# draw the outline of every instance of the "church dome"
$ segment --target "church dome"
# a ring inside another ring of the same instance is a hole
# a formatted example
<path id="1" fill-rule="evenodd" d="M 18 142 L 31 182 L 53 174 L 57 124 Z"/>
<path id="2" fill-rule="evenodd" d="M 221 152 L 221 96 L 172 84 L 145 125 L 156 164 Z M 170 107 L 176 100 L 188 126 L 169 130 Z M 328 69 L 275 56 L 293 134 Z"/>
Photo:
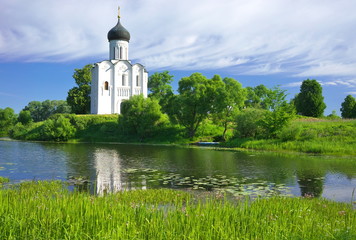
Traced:
<path id="1" fill-rule="evenodd" d="M 115 26 L 109 31 L 107 36 L 109 41 L 114 40 L 121 40 L 129 42 L 130 38 L 130 33 L 122 26 L 120 22 L 120 18 L 118 18 L 118 22 L 117 22 L 116 26 Z"/>

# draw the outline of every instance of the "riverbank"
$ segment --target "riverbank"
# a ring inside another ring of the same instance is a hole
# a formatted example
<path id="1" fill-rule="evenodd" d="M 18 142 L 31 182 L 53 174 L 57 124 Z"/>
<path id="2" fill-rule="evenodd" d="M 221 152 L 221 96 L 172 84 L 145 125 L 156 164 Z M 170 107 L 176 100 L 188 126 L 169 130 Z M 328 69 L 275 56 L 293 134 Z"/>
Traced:
<path id="1" fill-rule="evenodd" d="M 208 123 L 202 127 L 198 137 L 191 139 L 184 137 L 184 130 L 174 125 L 163 127 L 145 138 L 135 136 L 134 134 L 125 134 L 121 131 L 117 121 L 118 115 L 63 115 L 69 119 L 66 126 L 70 129 L 72 135 L 67 134 L 64 127 L 58 127 L 52 130 L 51 134 L 57 135 L 57 138 L 52 138 L 44 131 L 44 122 L 33 123 L 26 126 L 20 125 L 15 126 L 12 132 L 12 137 L 16 139 L 27 140 L 57 141 L 65 136 L 68 142 L 74 143 L 79 142 L 102 143 L 127 143 L 150 144 L 166 144 L 185 145 L 200 142 L 210 142 L 219 138 L 219 132 L 217 127 Z M 249 139 L 233 138 L 233 129 L 230 129 L 229 140 L 213 147 L 254 150 L 285 152 L 293 152 L 343 156 L 356 156 L 356 120 L 331 120 L 321 119 L 306 118 L 294 120 L 288 127 L 281 130 L 274 139 Z"/>
<path id="2" fill-rule="evenodd" d="M 58 181 L 52 182 L 26 182 L 6 188 L 0 188 L 0 239 L 7 239 L 258 239 L 354 239 L 356 235 L 356 213 L 351 204 L 342 204 L 321 199 L 273 197 L 268 199 L 258 199 L 252 202 L 241 199 L 227 200 L 222 194 L 194 195 L 186 192 L 166 189 L 156 190 L 141 190 L 122 192 L 100 196 L 94 196 L 84 192 L 70 192 L 63 183 Z"/>

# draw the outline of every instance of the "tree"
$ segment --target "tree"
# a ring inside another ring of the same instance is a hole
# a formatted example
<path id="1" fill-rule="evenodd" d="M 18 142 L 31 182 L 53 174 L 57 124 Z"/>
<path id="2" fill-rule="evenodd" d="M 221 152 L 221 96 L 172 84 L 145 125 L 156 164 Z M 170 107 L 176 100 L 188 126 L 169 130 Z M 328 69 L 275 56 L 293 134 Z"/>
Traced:
<path id="1" fill-rule="evenodd" d="M 216 100 L 214 104 L 214 112 L 213 117 L 215 122 L 222 125 L 224 129 L 222 136 L 222 139 L 225 139 L 226 132 L 228 128 L 229 123 L 234 122 L 237 114 L 242 108 L 244 106 L 244 102 L 246 98 L 247 91 L 242 86 L 239 82 L 232 78 L 225 78 L 222 80 L 223 84 L 216 83 L 218 86 Z M 216 75 L 212 78 L 216 81 L 221 81 L 220 76 Z"/>
<path id="2" fill-rule="evenodd" d="M 121 113 L 119 116 L 119 125 L 124 133 L 128 134 L 132 134 L 138 136 L 142 140 L 150 135 L 154 131 L 162 124 L 164 123 L 164 116 L 160 110 L 160 106 L 157 100 L 149 98 L 146 98 L 142 95 L 134 95 L 128 100 L 122 102 Z"/>
<path id="3" fill-rule="evenodd" d="M 194 73 L 189 77 L 185 77 L 180 80 L 178 89 L 179 95 L 175 95 L 173 99 L 173 103 L 174 109 L 170 116 L 172 120 L 176 121 L 185 128 L 189 137 L 192 138 L 194 137 L 197 130 L 203 120 L 206 119 L 209 113 L 214 110 L 214 102 L 216 98 L 216 94 L 217 84 L 220 84 L 219 81 L 210 80 L 208 79 L 200 73 Z"/>
<path id="4" fill-rule="evenodd" d="M 68 91 L 67 101 L 69 105 L 72 109 L 72 112 L 78 114 L 86 114 L 90 112 L 90 103 L 91 81 L 91 71 L 92 65 L 88 64 L 81 69 L 75 69 L 73 76 L 77 85 L 78 86 L 73 88 Z"/>
<path id="5" fill-rule="evenodd" d="M 26 125 L 32 122 L 33 120 L 31 116 L 31 112 L 27 110 L 24 110 L 20 111 L 18 118 L 18 122 L 19 122 L 24 125 Z"/>
<path id="6" fill-rule="evenodd" d="M 324 98 L 322 95 L 322 88 L 320 84 L 315 80 L 311 80 L 307 79 L 308 80 L 304 80 L 302 84 L 300 89 L 300 93 L 296 96 L 295 101 L 294 99 L 296 109 L 298 114 L 305 116 L 314 117 L 321 117 L 326 107 L 325 103 L 324 102 Z"/>
<path id="7" fill-rule="evenodd" d="M 0 107 L 0 136 L 6 136 L 8 135 L 8 131 L 15 125 L 17 121 L 17 117 L 12 108 L 6 107 L 8 108 L 2 109 Z"/>
<path id="8" fill-rule="evenodd" d="M 161 73 L 155 73 L 149 77 L 148 82 L 148 89 L 151 93 L 147 96 L 149 97 L 158 100 L 163 112 L 167 113 L 169 111 L 169 107 L 171 100 L 173 96 L 173 92 L 172 88 L 170 84 L 173 80 L 173 76 L 169 75 L 169 71 L 165 71 Z"/>
<path id="9" fill-rule="evenodd" d="M 265 86 L 261 84 L 253 88 L 254 87 L 248 87 L 246 88 L 247 92 L 247 98 L 245 102 L 246 107 L 262 108 L 263 109 L 271 110 L 275 109 L 278 105 L 282 104 L 285 100 L 286 96 L 285 90 L 281 90 L 278 86 L 271 89 L 270 89 Z"/>
<path id="10" fill-rule="evenodd" d="M 344 101 L 341 105 L 340 112 L 341 110 L 341 116 L 344 118 L 356 118 L 356 102 L 355 98 L 351 95 L 348 95 L 344 100 Z"/>
<path id="11" fill-rule="evenodd" d="M 35 122 L 43 121 L 47 119 L 54 114 L 59 113 L 70 113 L 71 109 L 67 102 L 63 100 L 46 100 L 42 102 L 36 101 L 32 101 L 22 110 L 25 111 L 29 111 L 32 119 Z"/>

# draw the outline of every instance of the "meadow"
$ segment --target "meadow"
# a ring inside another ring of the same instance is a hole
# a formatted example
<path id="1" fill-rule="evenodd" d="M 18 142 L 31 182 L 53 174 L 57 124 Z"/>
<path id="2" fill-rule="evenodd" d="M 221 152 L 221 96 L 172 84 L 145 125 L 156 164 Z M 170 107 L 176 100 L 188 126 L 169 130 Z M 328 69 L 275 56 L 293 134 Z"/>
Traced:
<path id="1" fill-rule="evenodd" d="M 264 150 L 273 151 L 288 151 L 318 154 L 333 155 L 356 155 L 356 120 L 333 120 L 321 119 L 306 118 L 302 119 L 295 119 L 291 124 L 280 131 L 275 139 L 242 139 L 236 138 L 231 140 L 223 145 L 227 147 L 234 147 L 246 149 Z"/>
<path id="2" fill-rule="evenodd" d="M 10 185 L 0 186 L 0 239 L 356 239 L 356 211 L 352 208 L 352 204 L 338 203 L 321 199 L 276 197 L 256 199 L 252 201 L 245 198 L 232 199 L 215 192 L 196 194 L 188 192 L 168 189 L 127 191 L 101 196 L 90 195 L 86 192 L 69 191 L 65 183 L 58 181 L 36 181 Z"/>

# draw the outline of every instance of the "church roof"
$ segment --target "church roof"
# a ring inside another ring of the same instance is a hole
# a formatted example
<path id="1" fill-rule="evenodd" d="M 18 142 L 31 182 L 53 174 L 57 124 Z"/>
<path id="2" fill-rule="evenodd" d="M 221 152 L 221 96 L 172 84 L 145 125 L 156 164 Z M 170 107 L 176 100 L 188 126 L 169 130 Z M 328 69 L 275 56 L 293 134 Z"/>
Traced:
<path id="1" fill-rule="evenodd" d="M 115 40 L 123 40 L 129 42 L 130 38 L 130 34 L 127 29 L 126 29 L 122 26 L 120 22 L 120 18 L 118 18 L 118 22 L 117 22 L 116 26 L 113 27 L 108 33 L 107 38 L 108 36 L 108 41 Z"/>

